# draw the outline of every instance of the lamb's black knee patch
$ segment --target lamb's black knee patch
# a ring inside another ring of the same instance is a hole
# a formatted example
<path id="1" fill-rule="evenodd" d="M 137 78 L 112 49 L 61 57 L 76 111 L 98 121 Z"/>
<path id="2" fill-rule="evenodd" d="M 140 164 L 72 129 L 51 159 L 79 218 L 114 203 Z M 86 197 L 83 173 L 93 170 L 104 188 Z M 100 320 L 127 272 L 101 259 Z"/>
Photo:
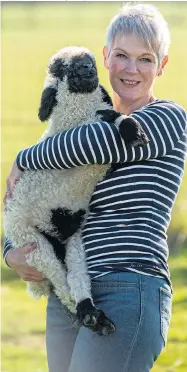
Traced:
<path id="1" fill-rule="evenodd" d="M 107 109 L 105 110 L 97 110 L 96 114 L 101 116 L 101 120 L 105 121 L 109 123 L 113 123 L 114 124 L 116 119 L 121 116 L 121 114 L 111 109 Z"/>
<path id="2" fill-rule="evenodd" d="M 55 61 L 51 63 L 48 68 L 49 72 L 55 77 L 59 78 L 62 82 L 67 72 L 67 66 L 64 61 L 60 58 L 58 58 L 54 60 Z"/>
<path id="3" fill-rule="evenodd" d="M 103 102 L 104 102 L 112 106 L 113 106 L 113 104 L 112 100 L 109 95 L 105 88 L 100 84 L 99 84 L 102 94 L 102 98 Z"/>
<path id="4" fill-rule="evenodd" d="M 51 222 L 54 227 L 55 230 L 62 241 L 65 241 L 75 233 L 77 232 L 83 222 L 85 213 L 85 210 L 80 210 L 74 213 L 71 211 L 65 208 L 59 208 L 55 210 L 50 211 L 52 212 Z"/>
<path id="5" fill-rule="evenodd" d="M 57 237 L 52 236 L 44 231 L 39 230 L 42 235 L 46 238 L 53 247 L 54 252 L 58 260 L 63 264 L 65 263 L 65 259 L 66 251 L 65 247 L 67 245 L 65 244 Z"/>
<path id="6" fill-rule="evenodd" d="M 51 223 L 53 227 L 53 230 L 51 234 L 47 233 L 43 231 L 38 228 L 40 232 L 52 245 L 55 253 L 58 259 L 63 263 L 65 262 L 66 247 L 66 243 L 67 239 L 74 235 L 78 230 L 80 228 L 83 221 L 84 220 L 85 210 L 80 210 L 72 214 L 71 211 L 65 208 L 60 208 L 52 210 Z"/>
<path id="7" fill-rule="evenodd" d="M 94 305 L 92 303 L 90 298 L 87 298 L 78 303 L 76 307 L 77 313 L 77 314 L 81 312 L 86 312 L 87 310 L 91 310 L 95 309 Z"/>
<path id="8" fill-rule="evenodd" d="M 137 146 L 141 146 L 145 145 L 148 141 L 148 137 L 147 136 L 143 130 L 140 124 L 135 118 L 131 117 L 123 118 L 119 126 L 119 131 L 123 139 L 127 145 Z"/>
<path id="9" fill-rule="evenodd" d="M 57 92 L 57 91 L 55 88 L 51 87 L 47 87 L 47 89 L 46 87 L 42 93 L 41 100 L 41 101 L 39 109 L 38 114 L 39 119 L 43 122 L 43 121 L 48 120 L 51 114 L 53 109 L 57 104 L 56 96 Z"/>

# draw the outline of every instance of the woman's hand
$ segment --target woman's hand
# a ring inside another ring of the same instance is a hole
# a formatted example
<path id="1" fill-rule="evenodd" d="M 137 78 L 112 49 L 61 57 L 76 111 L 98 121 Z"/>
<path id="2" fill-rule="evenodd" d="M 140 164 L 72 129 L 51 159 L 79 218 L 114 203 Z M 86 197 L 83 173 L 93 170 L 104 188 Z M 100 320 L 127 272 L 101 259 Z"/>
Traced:
<path id="1" fill-rule="evenodd" d="M 6 205 L 6 201 L 12 197 L 12 192 L 16 183 L 17 183 L 22 173 L 22 171 L 17 167 L 16 160 L 13 165 L 10 173 L 6 181 L 7 185 L 7 189 L 4 198 L 4 202 Z"/>
<path id="2" fill-rule="evenodd" d="M 29 266 L 26 261 L 26 255 L 30 252 L 36 249 L 36 245 L 37 244 L 33 243 L 32 244 L 28 244 L 21 248 L 16 249 L 12 249 L 7 253 L 6 257 L 6 261 L 8 265 L 16 271 L 21 278 L 25 281 L 34 281 L 39 282 L 43 280 L 44 278 L 43 274 L 39 272 L 33 267 Z"/>

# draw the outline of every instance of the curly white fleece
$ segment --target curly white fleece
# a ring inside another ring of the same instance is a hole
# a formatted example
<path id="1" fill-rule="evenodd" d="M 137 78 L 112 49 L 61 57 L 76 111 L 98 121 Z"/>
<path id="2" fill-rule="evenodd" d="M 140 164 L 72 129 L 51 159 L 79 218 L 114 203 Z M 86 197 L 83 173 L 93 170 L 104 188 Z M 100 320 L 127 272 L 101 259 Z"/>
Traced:
<path id="1" fill-rule="evenodd" d="M 46 279 L 38 283 L 28 282 L 28 290 L 36 299 L 43 295 L 49 295 L 52 285 L 56 294 L 61 301 L 68 307 L 70 311 L 75 312 L 75 305 L 82 300 L 86 298 L 91 298 L 90 283 L 90 279 L 87 270 L 84 250 L 81 239 L 80 231 L 78 232 L 68 240 L 66 252 L 66 265 L 63 265 L 56 257 L 51 244 L 36 230 L 35 226 L 46 232 L 51 232 L 53 228 L 51 224 L 51 209 L 66 208 L 70 210 L 74 213 L 80 209 L 88 210 L 89 201 L 94 188 L 98 181 L 102 179 L 110 165 L 87 165 L 66 170 L 43 170 L 37 171 L 29 170 L 24 172 L 13 193 L 13 198 L 8 203 L 4 224 L 6 234 L 12 242 L 14 248 L 21 247 L 30 242 L 37 242 L 37 249 L 27 255 L 27 263 L 43 273 Z M 46 138 L 68 129 L 85 124 L 96 122 L 100 118 L 96 115 L 96 111 L 111 108 L 107 103 L 103 103 L 101 90 L 99 86 L 93 93 L 86 94 L 70 93 L 67 86 L 66 77 L 63 82 L 58 82 L 57 104 L 54 108 L 48 123 L 48 127 L 42 136 L 39 141 L 40 142 Z M 71 50 L 69 47 L 69 51 L 60 51 L 59 57 L 66 56 L 67 64 L 71 61 L 71 57 L 80 52 L 80 48 Z M 43 87 L 57 87 L 57 79 L 52 76 L 48 73 Z"/>

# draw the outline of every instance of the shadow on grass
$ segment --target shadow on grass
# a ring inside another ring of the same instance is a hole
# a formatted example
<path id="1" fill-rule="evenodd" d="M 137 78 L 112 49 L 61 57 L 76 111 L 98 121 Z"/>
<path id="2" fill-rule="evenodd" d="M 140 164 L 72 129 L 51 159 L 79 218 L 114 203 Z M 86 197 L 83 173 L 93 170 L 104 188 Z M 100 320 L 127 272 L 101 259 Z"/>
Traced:
<path id="1" fill-rule="evenodd" d="M 31 331 L 30 334 L 33 335 L 44 335 L 45 334 L 45 330 L 33 330 L 35 331 Z"/>
<path id="2" fill-rule="evenodd" d="M 174 343 L 181 344 L 186 344 L 187 340 L 187 339 L 181 340 L 177 339 L 179 338 L 171 337 L 173 338 L 169 338 L 168 343 L 171 343 L 176 344 Z"/>
<path id="3" fill-rule="evenodd" d="M 22 335 L 22 337 L 26 336 L 30 337 L 37 336 L 42 336 L 42 338 L 45 334 L 45 330 L 33 330 L 35 331 L 31 331 L 27 334 L 2 334 L 2 341 L 7 343 L 10 342 L 15 342 L 15 343 L 19 340 Z"/>

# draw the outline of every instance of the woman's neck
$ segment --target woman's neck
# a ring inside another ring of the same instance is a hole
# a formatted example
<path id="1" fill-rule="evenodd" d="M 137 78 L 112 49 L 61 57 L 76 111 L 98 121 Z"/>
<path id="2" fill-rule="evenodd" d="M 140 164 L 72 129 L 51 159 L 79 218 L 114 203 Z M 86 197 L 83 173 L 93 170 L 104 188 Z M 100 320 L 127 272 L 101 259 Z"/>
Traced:
<path id="1" fill-rule="evenodd" d="M 114 109 L 117 111 L 122 113 L 126 115 L 129 115 L 136 110 L 141 108 L 149 103 L 150 103 L 157 99 L 156 98 L 153 93 L 144 97 L 139 98 L 138 100 L 129 102 L 125 102 L 119 95 L 114 92 L 113 97 L 113 101 Z"/>

